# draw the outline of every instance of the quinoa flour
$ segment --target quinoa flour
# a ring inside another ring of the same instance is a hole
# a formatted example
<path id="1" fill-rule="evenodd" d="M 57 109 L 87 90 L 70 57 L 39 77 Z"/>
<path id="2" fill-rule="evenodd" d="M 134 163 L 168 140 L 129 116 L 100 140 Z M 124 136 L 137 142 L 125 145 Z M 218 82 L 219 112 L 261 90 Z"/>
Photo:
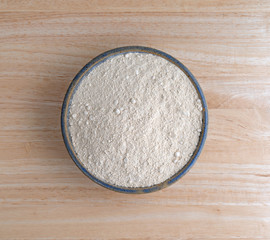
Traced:
<path id="1" fill-rule="evenodd" d="M 69 112 L 69 127 L 72 143 L 78 158 L 88 171 L 99 179 L 110 184 L 125 187 L 145 187 L 163 182 L 182 168 L 187 162 L 197 146 L 202 126 L 202 104 L 194 87 L 184 72 L 175 65 L 162 57 L 147 53 L 128 53 L 111 57 L 95 67 L 81 81 L 71 100 Z"/>

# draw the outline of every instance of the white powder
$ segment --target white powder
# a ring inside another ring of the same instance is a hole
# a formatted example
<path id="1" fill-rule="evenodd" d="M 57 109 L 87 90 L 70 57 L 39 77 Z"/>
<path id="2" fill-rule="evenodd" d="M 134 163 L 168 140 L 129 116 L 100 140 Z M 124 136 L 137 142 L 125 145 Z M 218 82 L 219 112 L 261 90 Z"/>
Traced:
<path id="1" fill-rule="evenodd" d="M 79 159 L 89 172 L 101 180 L 114 185 L 128 187 L 145 187 L 163 182 L 182 168 L 187 162 L 194 151 L 198 142 L 202 126 L 202 104 L 194 87 L 183 71 L 173 64 L 161 57 L 145 53 L 129 53 L 114 56 L 97 66 L 84 78 L 74 94 L 71 103 L 69 125 L 73 145 Z"/>

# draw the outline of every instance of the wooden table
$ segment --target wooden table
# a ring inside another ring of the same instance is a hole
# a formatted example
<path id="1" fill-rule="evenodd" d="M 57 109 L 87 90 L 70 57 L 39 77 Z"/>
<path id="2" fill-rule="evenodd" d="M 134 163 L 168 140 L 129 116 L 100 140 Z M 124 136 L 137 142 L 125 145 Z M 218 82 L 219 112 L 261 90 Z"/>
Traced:
<path id="1" fill-rule="evenodd" d="M 111 239 L 208 239 L 270 239 L 270 2 L 257 0 L 225 1 L 204 0 L 180 1 L 173 0 L 143 1 L 68 0 L 64 1 L 0 0 L 0 182 L 0 239 L 14 239 Z M 127 45 L 141 45 L 153 47 L 167 52 L 182 61 L 194 74 L 204 90 L 209 108 L 209 133 L 205 147 L 197 163 L 185 177 L 171 187 L 155 193 L 143 195 L 128 195 L 112 192 L 93 183 L 82 174 L 70 158 L 64 146 L 60 130 L 60 110 L 65 91 L 73 78 L 83 65 L 100 53 L 113 48 Z"/>

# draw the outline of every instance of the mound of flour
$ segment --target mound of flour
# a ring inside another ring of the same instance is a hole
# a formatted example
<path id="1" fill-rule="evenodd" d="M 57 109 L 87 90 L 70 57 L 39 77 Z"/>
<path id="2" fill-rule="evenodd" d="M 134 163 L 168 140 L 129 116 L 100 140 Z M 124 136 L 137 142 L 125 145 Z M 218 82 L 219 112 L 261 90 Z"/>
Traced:
<path id="1" fill-rule="evenodd" d="M 129 53 L 115 56 L 108 59 L 94 68 L 80 83 L 71 101 L 69 116 L 69 128 L 73 145 L 79 159 L 88 171 L 99 179 L 114 185 L 126 187 L 145 187 L 160 183 L 172 176 L 185 165 L 194 151 L 198 142 L 202 126 L 202 104 L 194 87 L 183 71 L 162 57 L 146 53 Z"/>

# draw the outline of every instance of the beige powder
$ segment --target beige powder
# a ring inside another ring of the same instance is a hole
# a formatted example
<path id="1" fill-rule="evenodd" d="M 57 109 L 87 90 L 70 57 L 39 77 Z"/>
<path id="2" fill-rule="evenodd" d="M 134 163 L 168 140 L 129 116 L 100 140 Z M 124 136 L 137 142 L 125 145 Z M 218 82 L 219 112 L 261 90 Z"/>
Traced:
<path id="1" fill-rule="evenodd" d="M 183 71 L 173 64 L 161 57 L 145 53 L 130 53 L 113 56 L 94 68 L 82 81 L 71 100 L 69 126 L 73 145 L 79 159 L 88 171 L 99 179 L 113 185 L 128 187 L 145 187 L 160 183 L 172 176 L 185 165 L 194 151 L 198 142 L 202 126 L 202 104 L 194 87 Z"/>

